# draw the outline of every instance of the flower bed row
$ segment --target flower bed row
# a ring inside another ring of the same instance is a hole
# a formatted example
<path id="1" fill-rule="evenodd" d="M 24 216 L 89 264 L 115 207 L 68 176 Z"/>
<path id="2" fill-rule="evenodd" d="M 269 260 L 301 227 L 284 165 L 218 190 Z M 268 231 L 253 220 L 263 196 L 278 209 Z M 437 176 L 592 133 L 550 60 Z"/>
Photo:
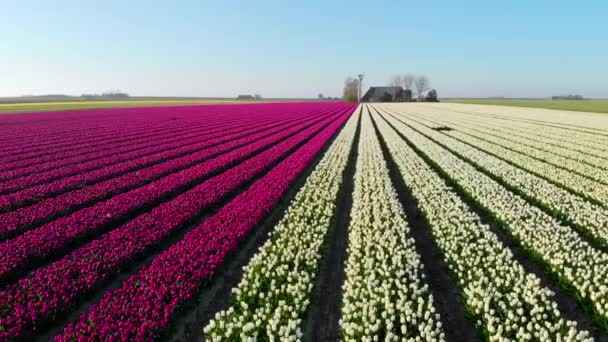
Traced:
<path id="1" fill-rule="evenodd" d="M 273 155 L 278 158 L 281 152 L 314 133 L 334 117 L 330 117 L 316 124 L 304 126 L 296 126 L 233 151 L 176 173 L 144 186 L 122 194 L 105 201 L 79 211 L 69 216 L 58 219 L 0 244 L 0 280 L 4 280 L 8 276 L 18 271 L 23 271 L 32 260 L 42 260 L 52 253 L 57 256 L 62 251 L 67 250 L 72 243 L 80 238 L 95 234 L 103 230 L 105 226 L 126 216 L 149 203 L 156 203 L 164 197 L 181 189 L 241 159 L 258 152 L 286 138 L 290 138 L 269 149 L 222 174 L 222 178 L 213 178 L 185 192 L 174 199 L 153 209 L 159 210 L 170 204 L 179 203 L 185 198 L 192 197 L 191 193 L 197 194 L 211 184 L 215 184 L 216 179 L 223 179 L 232 175 L 247 174 L 242 170 L 243 165 L 255 165 L 260 161 L 269 162 L 265 155 Z M 297 132 L 308 126 L 311 126 L 298 133 Z M 185 210 L 181 214 L 189 212 Z"/>
<path id="2" fill-rule="evenodd" d="M 539 144 L 534 146 L 524 143 L 521 138 L 516 141 L 512 140 L 507 137 L 502 137 L 496 134 L 487 132 L 476 128 L 472 128 L 462 125 L 457 125 L 459 131 L 490 144 L 496 145 L 514 152 L 522 154 L 547 163 L 576 173 L 603 183 L 608 183 L 608 178 L 607 174 L 608 160 L 584 156 L 577 152 L 571 151 L 567 154 L 564 149 L 547 147 Z M 600 165 L 592 165 L 593 160 Z"/>
<path id="3" fill-rule="evenodd" d="M 236 125 L 228 123 L 224 120 L 216 122 L 208 122 L 209 120 L 202 121 L 192 121 L 180 128 L 173 127 L 169 128 L 161 129 L 157 132 L 125 141 L 114 143 L 109 142 L 96 147 L 73 151 L 62 151 L 45 156 L 41 156 L 9 162 L 3 162 L 0 166 L 0 180 L 4 180 L 12 178 L 20 177 L 34 173 L 38 173 L 63 166 L 68 167 L 72 164 L 83 163 L 91 160 L 109 157 L 120 154 L 132 152 L 154 146 L 178 141 L 182 136 L 184 140 L 193 137 L 199 137 L 205 134 L 217 132 Z"/>
<path id="4" fill-rule="evenodd" d="M 17 209 L 0 215 L 0 219 L 4 224 L 0 229 L 0 237 L 12 236 L 46 219 L 69 213 L 74 209 L 93 202 L 98 201 L 146 184 L 159 178 L 195 165 L 218 155 L 267 137 L 279 132 L 296 126 L 303 128 L 319 119 L 307 118 L 300 118 L 296 121 L 286 120 L 287 122 L 266 127 L 262 126 L 263 130 L 256 133 L 252 130 L 251 134 L 238 138 L 226 140 L 223 136 L 220 141 L 226 141 L 218 145 L 189 153 L 183 156 L 142 169 L 130 172 L 117 177 L 75 190 L 55 197 L 49 198 L 33 205 Z"/>
<path id="5" fill-rule="evenodd" d="M 238 112 L 218 113 L 210 118 L 204 117 L 196 120 L 178 121 L 179 125 L 172 123 L 168 128 L 166 121 L 160 124 L 160 128 L 152 129 L 141 124 L 144 135 L 140 133 L 131 137 L 126 137 L 122 134 L 117 134 L 120 139 L 110 136 L 92 147 L 53 151 L 53 147 L 44 149 L 45 156 L 28 157 L 18 154 L 10 158 L 3 158 L 3 163 L 0 167 L 5 170 L 19 168 L 10 172 L 3 172 L 0 178 L 5 179 L 19 175 L 24 175 L 33 171 L 37 173 L 53 168 L 78 162 L 82 162 L 105 156 L 115 155 L 146 147 L 153 139 L 156 144 L 167 143 L 167 139 L 162 138 L 187 139 L 186 134 L 195 133 L 203 131 L 216 132 L 239 126 L 244 127 L 253 122 L 263 121 L 283 115 L 284 111 L 278 112 L 250 113 L 245 116 L 237 116 Z M 293 111 L 289 114 L 309 115 L 309 113 L 301 111 Z M 9 163 L 9 159 L 17 160 Z"/>
<path id="6" fill-rule="evenodd" d="M 571 191 L 584 197 L 592 199 L 608 207 L 608 186 L 584 176 L 567 170 L 531 157 L 488 142 L 457 131 L 450 131 L 445 134 L 447 134 L 462 141 L 473 145 L 487 153 L 498 156 L 512 164 L 561 186 L 566 189 Z"/>
<path id="7" fill-rule="evenodd" d="M 319 105 L 285 104 L 268 105 L 193 106 L 174 108 L 147 108 L 134 112 L 127 109 L 116 110 L 118 118 L 113 118 L 109 123 L 109 128 L 101 131 L 90 129 L 92 119 L 86 117 L 78 118 L 71 124 L 63 123 L 60 127 L 60 131 L 53 132 L 50 139 L 41 141 L 38 135 L 32 136 L 20 136 L 29 147 L 18 143 L 16 138 L 11 140 L 12 144 L 6 145 L 0 154 L 8 153 L 12 155 L 38 152 L 44 154 L 57 152 L 61 150 L 79 148 L 83 146 L 94 146 L 107 140 L 121 139 L 122 134 L 127 134 L 132 129 L 138 129 L 142 126 L 161 124 L 165 126 L 206 117 L 211 120 L 216 117 L 224 116 L 246 118 L 253 114 L 261 113 L 276 114 L 282 112 L 292 112 L 309 108 L 313 111 L 319 109 Z M 19 126 L 20 131 L 27 128 L 27 124 Z M 169 120 L 173 118 L 179 118 L 179 121 Z M 108 115 L 107 111 L 99 115 Z M 57 121 L 52 119 L 51 124 Z M 120 121 L 120 125 L 115 124 Z"/>
<path id="8" fill-rule="evenodd" d="M 608 187 L 596 181 L 545 162 L 486 141 L 456 130 L 442 132 L 463 142 L 470 144 L 491 155 L 496 156 L 535 175 L 548 180 L 580 196 L 608 206 Z M 402 113 L 406 118 L 408 114 Z"/>
<path id="9" fill-rule="evenodd" d="M 590 134 L 595 135 L 604 139 L 608 139 L 608 126 L 606 122 L 602 117 L 592 113 L 553 110 L 549 109 L 512 107 L 508 106 L 501 107 L 493 106 L 486 106 L 482 105 L 475 109 L 470 105 L 446 104 L 441 104 L 442 109 L 448 108 L 454 111 L 479 116 L 508 121 L 510 123 L 514 122 L 519 123 L 532 124 L 538 127 L 548 127 L 571 131 L 572 133 L 583 134 L 588 138 Z"/>
<path id="10" fill-rule="evenodd" d="M 573 322 L 566 321 L 558 310 L 551 291 L 541 286 L 539 280 L 535 275 L 526 273 L 510 252 L 480 219 L 422 158 L 418 156 L 380 116 L 374 115 L 375 121 L 407 187 L 411 192 L 430 227 L 434 238 L 462 290 L 464 303 L 479 327 L 483 330 L 490 340 L 585 340 L 589 336 L 587 332 L 578 330 Z M 385 118 L 390 121 L 390 117 L 383 113 Z"/>
<path id="11" fill-rule="evenodd" d="M 147 125 L 141 125 L 141 132 L 118 133 L 121 138 L 116 140 L 116 136 L 100 137 L 105 139 L 94 146 L 77 147 L 72 145 L 70 149 L 62 149 L 44 148 L 44 155 L 39 151 L 30 155 L 22 153 L 16 154 L 10 157 L 3 158 L 0 164 L 1 178 L 6 180 L 8 171 L 16 169 L 24 169 L 32 166 L 38 164 L 42 167 L 47 168 L 45 164 L 53 162 L 66 161 L 74 158 L 81 157 L 84 162 L 89 154 L 102 152 L 111 153 L 115 150 L 127 148 L 130 146 L 138 146 L 144 143 L 148 143 L 157 137 L 160 139 L 174 137 L 178 134 L 187 133 L 195 128 L 199 130 L 212 128 L 223 121 L 219 120 L 199 119 L 201 120 L 181 121 L 176 124 L 171 124 L 169 127 L 160 125 L 150 127 Z"/>
<path id="12" fill-rule="evenodd" d="M 134 159 L 161 152 L 178 148 L 199 142 L 203 139 L 207 139 L 211 137 L 226 135 L 226 129 L 238 130 L 239 129 L 244 130 L 251 126 L 255 121 L 240 125 L 235 125 L 230 123 L 223 125 L 216 130 L 208 131 L 206 127 L 202 129 L 194 128 L 194 132 L 169 139 L 164 143 L 161 139 L 157 144 L 153 142 L 147 143 L 145 148 L 137 149 L 131 152 L 113 155 L 103 158 L 96 158 L 87 162 L 77 162 L 65 167 L 52 169 L 42 172 L 35 171 L 36 166 L 31 168 L 37 173 L 1 182 L 0 183 L 0 193 L 18 190 L 54 180 L 109 166 L 123 162 L 130 162 Z M 13 171 L 7 172 L 8 175 L 21 172 L 21 168 Z M 268 117 L 269 122 L 276 122 L 276 117 Z M 102 151 L 98 153 L 102 156 L 105 152 Z"/>
<path id="13" fill-rule="evenodd" d="M 603 169 L 608 169 L 608 158 L 606 158 L 606 151 L 593 151 L 595 149 L 580 147 L 580 137 L 578 141 L 572 139 L 568 141 L 562 137 L 556 137 L 557 140 L 549 139 L 539 136 L 538 132 L 529 132 L 514 129 L 506 130 L 494 127 L 491 125 L 463 120 L 458 120 L 452 119 L 447 121 L 466 128 L 469 128 L 484 135 L 488 135 L 503 139 L 521 144 L 527 148 L 532 148 L 543 151 L 550 154 L 554 154 L 566 158 L 575 160 L 580 163 L 588 164 Z"/>
<path id="14" fill-rule="evenodd" d="M 43 153 L 47 149 L 51 150 L 69 147 L 76 143 L 88 144 L 88 143 L 100 141 L 107 138 L 112 139 L 118 139 L 117 135 L 130 135 L 133 131 L 138 132 L 143 128 L 157 127 L 159 120 L 153 120 L 145 122 L 137 121 L 123 122 L 117 127 L 116 122 L 108 121 L 100 126 L 96 126 L 95 122 L 91 122 L 87 120 L 79 120 L 75 123 L 70 124 L 66 123 L 59 129 L 53 130 L 49 128 L 47 133 L 29 133 L 23 132 L 23 135 L 15 134 L 11 137 L 8 133 L 5 140 L 15 143 L 7 146 L 3 145 L 0 151 L 0 155 L 14 153 L 26 154 Z M 26 129 L 30 125 L 19 125 L 19 131 Z M 14 133 L 15 128 L 11 127 Z M 148 124 L 153 124 L 152 126 L 148 126 Z"/>
<path id="15" fill-rule="evenodd" d="M 359 114 L 353 114 L 298 193 L 283 217 L 270 234 L 269 239 L 260 249 L 245 268 L 241 282 L 233 291 L 230 309 L 217 313 L 215 319 L 205 329 L 207 338 L 214 342 L 238 338 L 245 340 L 250 338 L 286 340 L 301 333 L 302 322 L 310 303 L 311 292 L 318 274 L 323 244 L 334 218 L 339 191 L 351 148 L 358 148 L 352 145 L 359 118 Z"/>
<path id="16" fill-rule="evenodd" d="M 56 340 L 89 339 L 150 340 L 166 329 L 171 322 L 172 315 L 184 304 L 194 299 L 202 282 L 211 276 L 218 265 L 222 263 L 226 255 L 237 248 L 240 240 L 255 227 L 278 202 L 286 190 L 298 176 L 312 161 L 317 154 L 327 143 L 348 117 L 352 108 L 291 155 L 285 159 L 226 205 L 214 215 L 208 218 L 187 234 L 177 243 L 154 259 L 151 264 L 124 282 L 121 288 L 109 292 L 76 322 L 67 326 L 64 331 Z"/>
<path id="17" fill-rule="evenodd" d="M 493 180 L 473 167 L 397 120 L 386 117 L 404 135 L 457 184 L 462 188 L 464 192 L 482 208 L 490 212 L 493 216 L 523 248 L 540 261 L 560 280 L 560 284 L 575 292 L 575 298 L 592 311 L 596 320 L 605 323 L 608 318 L 608 255 L 594 248 L 569 227 L 560 224 L 557 220 L 514 193 L 509 191 Z"/>
<path id="18" fill-rule="evenodd" d="M 204 148 L 208 148 L 231 140 L 240 138 L 245 135 L 252 134 L 277 125 L 274 121 L 265 125 L 255 126 L 249 129 L 244 129 L 238 128 L 234 131 L 227 131 L 212 135 L 205 136 L 205 139 L 197 143 L 179 148 L 171 149 L 160 153 L 147 156 L 139 159 L 127 161 L 89 172 L 57 180 L 50 183 L 43 184 L 17 192 L 8 195 L 0 196 L 0 212 L 4 212 L 12 210 L 21 206 L 37 202 L 47 197 L 57 195 L 117 176 L 130 171 L 136 171 L 144 167 L 156 164 L 163 161 L 196 152 Z M 286 118 L 288 123 L 299 118 Z"/>
<path id="19" fill-rule="evenodd" d="M 437 132 L 421 124 L 412 118 L 408 124 L 440 145 L 465 160 L 495 176 L 508 185 L 545 208 L 559 218 L 564 218 L 592 236 L 603 244 L 608 244 L 608 209 L 585 200 L 543 179 L 514 166 L 502 160 L 461 142 L 449 136 Z"/>
<path id="20" fill-rule="evenodd" d="M 349 228 L 345 282 L 343 286 L 343 292 L 340 327 L 344 341 L 373 341 L 377 340 L 396 341 L 405 339 L 412 340 L 440 341 L 445 339 L 440 318 L 434 307 L 433 299 L 425 279 L 422 262 L 416 250 L 405 215 L 389 176 L 388 169 L 376 134 L 368 112 L 362 118 L 358 157 L 354 180 L 353 203 Z"/>
<path id="21" fill-rule="evenodd" d="M 179 121 L 167 121 L 167 119 L 157 118 L 152 117 L 147 120 L 140 120 L 129 122 L 123 122 L 119 125 L 114 122 L 110 122 L 107 127 L 92 127 L 91 121 L 85 120 L 78 120 L 72 125 L 68 125 L 60 130 L 54 132 L 49 136 L 23 136 L 17 141 L 13 145 L 5 147 L 0 153 L 11 155 L 6 157 L 15 160 L 38 157 L 54 153 L 81 149 L 86 148 L 93 148 L 107 142 L 112 142 L 127 141 L 132 138 L 146 133 L 162 130 L 163 126 L 166 130 L 168 124 L 180 126 L 188 121 L 199 118 L 191 116 Z M 206 117 L 211 119 L 209 113 L 201 113 L 202 118 Z"/>
<path id="22" fill-rule="evenodd" d="M 474 123 L 471 122 L 470 115 L 463 115 L 460 113 L 448 110 L 451 119 L 469 125 L 473 125 L 490 129 L 504 136 L 520 137 L 528 140 L 553 146 L 559 146 L 567 149 L 596 157 L 604 157 L 608 151 L 605 143 L 595 141 L 586 137 L 582 137 L 567 130 L 540 126 L 529 123 L 524 123 L 512 122 L 479 116 L 475 117 Z M 429 110 L 417 111 L 418 115 L 424 113 L 425 117 L 432 117 L 436 119 L 445 118 L 446 108 L 439 110 L 435 108 L 430 108 Z"/>

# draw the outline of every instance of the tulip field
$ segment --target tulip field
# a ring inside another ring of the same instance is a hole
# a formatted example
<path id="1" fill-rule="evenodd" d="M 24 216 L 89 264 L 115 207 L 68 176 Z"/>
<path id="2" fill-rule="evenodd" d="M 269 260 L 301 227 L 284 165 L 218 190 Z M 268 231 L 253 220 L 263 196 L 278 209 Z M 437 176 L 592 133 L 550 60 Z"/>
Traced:
<path id="1" fill-rule="evenodd" d="M 353 104 L 341 102 L 288 102 L 100 109 L 5 115 L 0 117 L 0 341 L 26 340 L 93 341 L 608 341 L 608 115 L 532 108 L 449 103 Z"/>

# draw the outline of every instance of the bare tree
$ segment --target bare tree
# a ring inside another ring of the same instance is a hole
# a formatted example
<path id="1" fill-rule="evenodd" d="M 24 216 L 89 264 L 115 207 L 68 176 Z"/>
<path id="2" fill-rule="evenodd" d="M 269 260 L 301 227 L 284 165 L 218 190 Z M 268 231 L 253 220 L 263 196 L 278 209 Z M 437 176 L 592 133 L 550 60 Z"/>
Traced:
<path id="1" fill-rule="evenodd" d="M 325 96 L 321 93 L 319 93 L 317 97 L 320 101 L 321 100 L 325 99 Z"/>
<path id="2" fill-rule="evenodd" d="M 403 86 L 403 82 L 402 77 L 398 75 L 393 75 L 389 82 L 389 86 L 395 86 L 395 87 L 399 86 Z"/>
<path id="3" fill-rule="evenodd" d="M 418 97 L 418 99 L 420 102 L 423 98 L 424 93 L 429 87 L 430 83 L 428 79 L 425 75 L 423 75 L 416 78 L 414 84 L 415 82 L 415 86 Z"/>
<path id="4" fill-rule="evenodd" d="M 345 81 L 344 88 L 343 99 L 348 102 L 357 102 L 358 100 L 358 94 L 359 88 L 358 90 L 359 83 L 358 79 L 352 78 L 353 77 L 348 77 Z"/>
<path id="5" fill-rule="evenodd" d="M 404 89 L 407 90 L 411 90 L 414 83 L 415 77 L 415 76 L 410 73 L 404 75 L 403 78 Z"/>

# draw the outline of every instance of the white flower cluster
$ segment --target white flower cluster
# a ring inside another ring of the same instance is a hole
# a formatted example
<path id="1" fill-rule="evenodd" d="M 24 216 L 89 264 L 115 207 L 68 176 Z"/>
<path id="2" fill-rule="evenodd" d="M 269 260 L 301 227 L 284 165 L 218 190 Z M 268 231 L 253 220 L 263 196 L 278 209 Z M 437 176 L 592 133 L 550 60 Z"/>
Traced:
<path id="1" fill-rule="evenodd" d="M 602 139 L 597 139 L 597 135 L 579 134 L 566 130 L 561 130 L 554 128 L 539 127 L 531 125 L 519 126 L 509 125 L 505 127 L 501 127 L 503 131 L 507 131 L 506 134 L 513 132 L 524 135 L 541 143 L 545 143 L 560 146 L 588 155 L 601 158 L 608 152 L 607 141 Z"/>
<path id="2" fill-rule="evenodd" d="M 608 209 L 588 201 L 565 190 L 541 178 L 531 174 L 502 160 L 429 128 L 417 122 L 422 121 L 417 118 L 414 120 L 408 120 L 408 124 L 430 137 L 447 149 L 459 154 L 483 169 L 500 178 L 506 183 L 516 188 L 523 193 L 533 198 L 551 211 L 558 213 L 589 233 L 603 243 L 608 244 Z"/>
<path id="3" fill-rule="evenodd" d="M 447 134 L 474 145 L 480 149 L 499 156 L 524 169 L 535 174 L 546 178 L 566 188 L 572 189 L 576 193 L 584 195 L 597 200 L 603 204 L 608 205 L 608 186 L 591 179 L 547 163 L 531 157 L 485 141 L 457 131 L 448 131 Z"/>
<path id="4" fill-rule="evenodd" d="M 424 279 L 423 266 L 415 248 L 414 241 L 409 235 L 410 229 L 405 219 L 405 215 L 391 182 L 386 164 L 383 158 L 381 148 L 369 115 L 364 115 L 362 119 L 361 134 L 354 184 L 353 203 L 349 228 L 349 240 L 345 282 L 343 286 L 343 304 L 340 324 L 344 341 L 399 341 L 405 339 L 411 340 L 440 341 L 444 340 L 439 314 L 435 312 L 432 296 Z"/>
<path id="5" fill-rule="evenodd" d="M 342 175 L 347 163 L 352 146 L 361 110 L 356 110 L 298 193 L 284 216 L 271 233 L 267 241 L 244 269 L 243 277 L 238 287 L 234 288 L 231 307 L 225 311 L 218 312 L 213 320 L 203 330 L 208 339 L 212 341 L 239 340 L 300 341 L 302 336 L 302 320 L 310 303 L 309 298 L 318 272 L 322 246 L 335 213 L 335 205 L 342 180 Z"/>
<path id="6" fill-rule="evenodd" d="M 514 193 L 509 191 L 487 176 L 441 147 L 398 121 L 387 117 L 397 128 L 403 134 L 432 160 L 453 180 L 463 188 L 479 205 L 492 213 L 497 220 L 501 221 L 515 239 L 527 250 L 543 260 L 560 280 L 571 285 L 577 292 L 577 297 L 582 299 L 583 303 L 589 302 L 599 319 L 608 320 L 608 255 L 592 247 L 570 228 L 562 225 L 555 219 Z"/>
<path id="7" fill-rule="evenodd" d="M 488 125 L 495 129 L 503 132 L 502 136 L 520 136 L 540 142 L 562 147 L 600 158 L 604 158 L 605 154 L 608 150 L 608 135 L 597 135 L 598 131 L 595 129 L 588 132 L 582 131 L 580 127 L 556 126 L 552 124 L 546 125 L 541 122 L 514 120 L 508 117 L 492 115 L 485 113 L 476 113 L 470 112 L 470 108 L 465 110 L 458 110 L 449 104 L 437 104 L 433 106 L 417 106 L 414 112 L 428 116 L 445 119 L 448 112 L 450 119 L 460 121 L 468 125 L 475 123 Z M 576 117 L 577 124 L 581 124 L 582 113 L 569 113 L 568 117 Z M 608 121 L 604 115 L 601 121 L 595 120 L 590 126 L 601 124 L 607 125 Z M 537 110 L 528 108 L 527 116 L 538 116 Z M 486 108 L 488 112 L 492 112 L 496 107 L 492 106 Z"/>
<path id="8" fill-rule="evenodd" d="M 528 156 L 582 175 L 594 180 L 608 184 L 608 171 L 600 167 L 606 168 L 607 160 L 597 158 L 598 162 L 603 161 L 601 167 L 591 165 L 583 159 L 591 159 L 591 157 L 586 158 L 580 154 L 570 151 L 568 151 L 577 157 L 564 157 L 565 152 L 560 153 L 556 148 L 535 146 L 535 147 L 528 146 L 520 140 L 516 142 L 493 134 L 489 134 L 478 129 L 473 129 L 463 126 L 459 126 L 458 131 L 468 134 L 481 141 L 485 144 L 493 144 L 506 149 Z"/>
<path id="9" fill-rule="evenodd" d="M 553 292 L 540 286 L 539 280 L 535 275 L 526 273 L 513 257 L 510 251 L 502 246 L 498 239 L 462 201 L 459 197 L 396 133 L 386 122 L 377 115 L 373 115 L 406 184 L 412 192 L 431 227 L 433 236 L 442 251 L 449 266 L 456 276 L 464 295 L 465 304 L 476 320 L 479 327 L 485 330 L 490 341 L 536 340 L 547 341 L 575 341 L 590 340 L 588 333 L 577 329 L 575 323 L 563 319 L 553 299 Z"/>
<path id="10" fill-rule="evenodd" d="M 564 127 L 572 129 L 576 129 L 580 131 L 598 133 L 598 129 L 604 131 L 608 130 L 608 121 L 605 114 L 578 112 L 551 109 L 518 107 L 508 106 L 480 105 L 461 104 L 451 103 L 432 104 L 437 107 L 445 111 L 446 109 L 453 110 L 458 110 L 463 112 L 480 114 L 500 118 L 506 118 L 523 122 L 547 125 L 557 127 Z M 608 137 L 608 133 L 604 132 L 604 136 Z"/>
<path id="11" fill-rule="evenodd" d="M 557 147 L 561 147 L 568 150 L 591 157 L 584 160 L 598 166 L 606 165 L 602 158 L 608 151 L 606 147 L 606 142 L 594 139 L 596 137 L 583 137 L 566 131 L 554 129 L 547 129 L 543 127 L 509 125 L 497 126 L 490 122 L 483 121 L 479 123 L 484 123 L 486 128 L 494 130 L 501 135 L 523 138 L 538 144 L 544 144 Z"/>
<path id="12" fill-rule="evenodd" d="M 548 139 L 538 139 L 538 133 L 531 134 L 524 131 L 513 130 L 509 131 L 501 130 L 490 125 L 484 125 L 477 122 L 456 120 L 453 119 L 444 121 L 466 130 L 471 134 L 488 140 L 493 139 L 496 143 L 513 149 L 522 148 L 521 152 L 561 166 L 562 160 L 566 163 L 575 171 L 580 172 L 598 179 L 605 182 L 608 178 L 605 174 L 599 173 L 598 169 L 608 170 L 608 160 L 599 154 L 603 153 L 590 148 L 581 148 L 576 146 L 575 141 L 571 141 L 570 144 L 564 144 L 563 141 L 552 141 Z M 517 146 L 512 146 L 514 142 Z M 579 137 L 579 141 L 583 138 Z"/>

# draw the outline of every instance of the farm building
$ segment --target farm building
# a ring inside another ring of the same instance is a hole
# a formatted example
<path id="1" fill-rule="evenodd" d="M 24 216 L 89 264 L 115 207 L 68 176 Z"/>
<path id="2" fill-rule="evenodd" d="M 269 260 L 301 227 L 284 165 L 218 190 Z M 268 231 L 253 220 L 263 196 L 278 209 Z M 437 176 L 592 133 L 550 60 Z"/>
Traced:
<path id="1" fill-rule="evenodd" d="M 255 97 L 252 95 L 238 95 L 236 99 L 239 100 L 255 100 Z"/>
<path id="2" fill-rule="evenodd" d="M 361 102 L 402 102 L 411 101 L 412 97 L 412 94 L 410 90 L 405 90 L 399 86 L 390 86 L 386 87 L 370 87 L 370 88 L 361 99 Z"/>

